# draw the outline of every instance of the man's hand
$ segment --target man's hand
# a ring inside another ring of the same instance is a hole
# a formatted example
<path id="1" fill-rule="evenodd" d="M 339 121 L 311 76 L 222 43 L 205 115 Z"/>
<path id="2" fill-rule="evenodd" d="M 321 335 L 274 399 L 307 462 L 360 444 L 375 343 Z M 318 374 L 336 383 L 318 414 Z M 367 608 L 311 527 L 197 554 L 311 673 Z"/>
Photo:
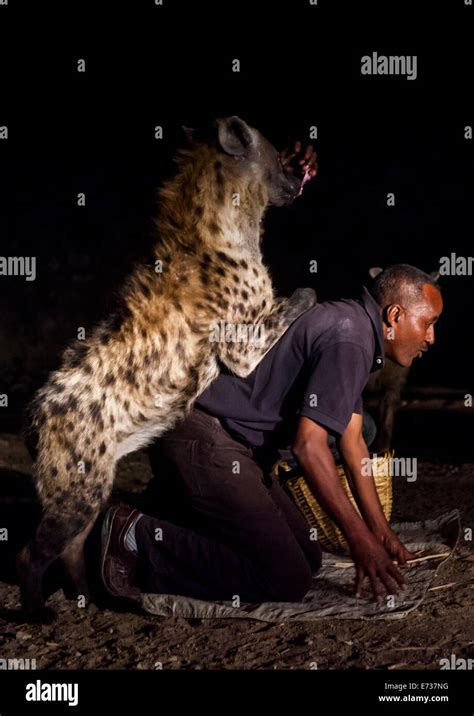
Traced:
<path id="1" fill-rule="evenodd" d="M 378 497 L 372 475 L 361 474 L 361 466 L 371 460 L 362 435 L 362 416 L 354 413 L 344 433 L 339 442 L 339 446 L 345 466 L 345 471 L 352 491 L 367 525 L 373 534 L 385 548 L 388 554 L 401 565 L 413 557 L 400 541 L 396 534 L 392 531 L 387 521 Z"/>
<path id="2" fill-rule="evenodd" d="M 349 432 L 344 433 L 345 440 L 339 440 L 339 447 L 343 448 L 348 463 L 353 465 L 353 470 L 348 472 L 348 480 L 353 483 L 353 476 L 358 475 L 364 487 L 371 485 L 368 496 L 361 503 L 372 505 L 371 514 L 377 516 L 381 515 L 382 519 L 377 522 L 385 527 L 376 531 L 360 517 L 352 505 L 343 489 L 332 454 L 327 445 L 327 429 L 305 416 L 300 417 L 295 437 L 292 446 L 292 451 L 303 469 L 309 487 L 323 508 L 342 530 L 347 540 L 356 569 L 356 596 L 361 596 L 363 579 L 368 575 L 375 598 L 381 601 L 385 592 L 389 594 L 396 594 L 400 587 L 405 588 L 405 581 L 384 545 L 381 537 L 391 531 L 385 518 L 372 480 L 367 484 L 367 477 L 360 476 L 361 454 L 359 448 L 363 449 L 363 454 L 368 455 L 366 446 L 349 438 L 352 431 L 354 437 L 361 432 L 361 416 L 356 413 L 351 421 L 352 425 Z M 392 536 L 391 545 L 395 546 Z"/>
<path id="3" fill-rule="evenodd" d="M 389 594 L 395 594 L 404 584 L 404 579 L 391 559 L 385 548 L 370 530 L 353 507 L 342 486 L 332 454 L 328 447 L 327 440 L 328 434 L 325 428 L 305 416 L 301 416 L 291 450 L 303 469 L 308 486 L 322 507 L 341 529 L 347 539 L 356 568 L 356 594 L 360 597 L 364 576 L 369 577 L 375 598 L 382 599 L 385 591 Z"/>
<path id="4" fill-rule="evenodd" d="M 280 153 L 280 158 L 283 166 L 286 172 L 296 175 L 301 181 L 301 195 L 303 188 L 306 183 L 317 175 L 317 155 L 312 145 L 308 145 L 302 154 L 302 142 L 296 141 L 292 152 L 287 148 Z"/>
<path id="5" fill-rule="evenodd" d="M 385 549 L 376 538 L 369 533 L 352 540 L 350 545 L 351 553 L 356 569 L 356 577 L 355 592 L 356 596 L 361 598 L 364 578 L 368 576 L 374 596 L 378 602 L 382 602 L 385 592 L 390 595 L 398 593 L 399 588 L 406 589 L 405 580 L 390 558 Z"/>
<path id="6" fill-rule="evenodd" d="M 415 555 L 411 554 L 388 525 L 385 529 L 378 532 L 374 530 L 375 535 L 383 545 L 388 553 L 392 558 L 396 559 L 399 565 L 405 565 L 407 561 L 413 559 Z"/>

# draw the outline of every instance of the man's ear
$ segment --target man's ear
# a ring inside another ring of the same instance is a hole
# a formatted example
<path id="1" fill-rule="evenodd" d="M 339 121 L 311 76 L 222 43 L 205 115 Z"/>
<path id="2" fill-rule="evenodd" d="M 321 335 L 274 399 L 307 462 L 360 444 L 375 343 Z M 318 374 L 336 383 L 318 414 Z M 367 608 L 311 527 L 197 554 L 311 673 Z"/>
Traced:
<path id="1" fill-rule="evenodd" d="M 398 304 L 391 304 L 386 306 L 383 312 L 383 316 L 385 321 L 389 326 L 392 322 L 397 323 L 404 313 L 404 309 Z"/>
<path id="2" fill-rule="evenodd" d="M 241 156 L 245 155 L 253 144 L 254 140 L 252 133 L 248 125 L 237 116 L 229 117 L 216 120 L 218 141 L 222 150 L 228 154 L 235 156 Z"/>

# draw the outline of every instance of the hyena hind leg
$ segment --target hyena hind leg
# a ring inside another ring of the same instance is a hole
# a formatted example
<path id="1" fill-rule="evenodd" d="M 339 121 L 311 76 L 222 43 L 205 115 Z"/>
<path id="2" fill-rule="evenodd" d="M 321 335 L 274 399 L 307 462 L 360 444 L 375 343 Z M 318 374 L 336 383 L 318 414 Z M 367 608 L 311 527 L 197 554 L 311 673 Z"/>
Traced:
<path id="1" fill-rule="evenodd" d="M 99 513 L 98 508 L 93 516 L 84 528 L 67 546 L 62 553 L 61 560 L 63 564 L 65 580 L 64 592 L 66 597 L 72 599 L 77 599 L 83 596 L 87 602 L 90 600 L 90 592 L 87 577 L 84 548 L 87 539 L 94 525 L 96 519 Z"/>
<path id="2" fill-rule="evenodd" d="M 27 613 L 40 613 L 44 606 L 42 587 L 43 577 L 48 567 L 66 551 L 66 557 L 72 566 L 72 549 L 69 553 L 69 545 L 75 544 L 74 540 L 80 536 L 85 539 L 84 534 L 90 526 L 99 510 L 81 502 L 73 501 L 66 512 L 60 512 L 60 508 L 53 506 L 46 508 L 34 537 L 18 554 L 16 564 L 20 585 L 22 609 Z M 80 566 L 70 570 L 76 575 L 80 570 Z"/>

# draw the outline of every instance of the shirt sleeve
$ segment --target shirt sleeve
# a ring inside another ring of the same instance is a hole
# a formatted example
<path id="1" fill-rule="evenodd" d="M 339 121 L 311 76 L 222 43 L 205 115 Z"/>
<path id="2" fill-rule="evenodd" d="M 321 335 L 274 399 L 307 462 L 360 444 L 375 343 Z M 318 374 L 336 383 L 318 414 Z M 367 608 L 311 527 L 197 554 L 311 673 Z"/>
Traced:
<path id="1" fill-rule="evenodd" d="M 360 345 L 350 342 L 339 342 L 328 346 L 319 351 L 314 359 L 310 370 L 306 390 L 298 414 L 310 418 L 330 431 L 343 434 L 354 412 L 362 413 L 362 401 L 361 394 L 367 382 L 371 366 L 371 358 L 368 354 Z"/>
<path id="2" fill-rule="evenodd" d="M 353 411 L 353 413 L 362 414 L 363 410 L 363 404 L 362 395 L 360 395 L 358 399 L 356 401 Z"/>

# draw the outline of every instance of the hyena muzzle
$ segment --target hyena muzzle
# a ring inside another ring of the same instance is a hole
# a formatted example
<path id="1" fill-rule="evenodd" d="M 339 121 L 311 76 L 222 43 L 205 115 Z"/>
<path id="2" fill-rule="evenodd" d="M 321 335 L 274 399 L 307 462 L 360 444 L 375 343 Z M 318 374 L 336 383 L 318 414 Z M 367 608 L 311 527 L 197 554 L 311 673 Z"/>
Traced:
<path id="1" fill-rule="evenodd" d="M 288 205 L 300 193 L 300 180 L 286 172 L 274 147 L 257 131 L 235 116 L 216 121 L 211 132 L 178 152 L 176 175 L 160 189 L 156 236 L 149 262 L 137 264 L 120 292 L 115 312 L 93 329 L 87 340 L 77 341 L 65 350 L 60 368 L 53 372 L 28 407 L 25 437 L 35 459 L 35 481 L 43 512 L 35 537 L 16 557 L 24 611 L 43 611 L 42 580 L 46 567 L 61 557 L 74 594 L 88 596 L 83 553 L 84 543 L 112 488 L 116 461 L 123 455 L 146 445 L 185 417 L 196 399 L 218 375 L 220 362 L 240 377 L 248 375 L 293 321 L 316 302 L 313 289 L 298 289 L 291 298 L 275 298 L 269 274 L 262 260 L 259 226 L 268 205 Z M 212 333 L 222 321 L 226 326 L 245 325 L 261 326 L 260 341 L 211 340 Z"/>

